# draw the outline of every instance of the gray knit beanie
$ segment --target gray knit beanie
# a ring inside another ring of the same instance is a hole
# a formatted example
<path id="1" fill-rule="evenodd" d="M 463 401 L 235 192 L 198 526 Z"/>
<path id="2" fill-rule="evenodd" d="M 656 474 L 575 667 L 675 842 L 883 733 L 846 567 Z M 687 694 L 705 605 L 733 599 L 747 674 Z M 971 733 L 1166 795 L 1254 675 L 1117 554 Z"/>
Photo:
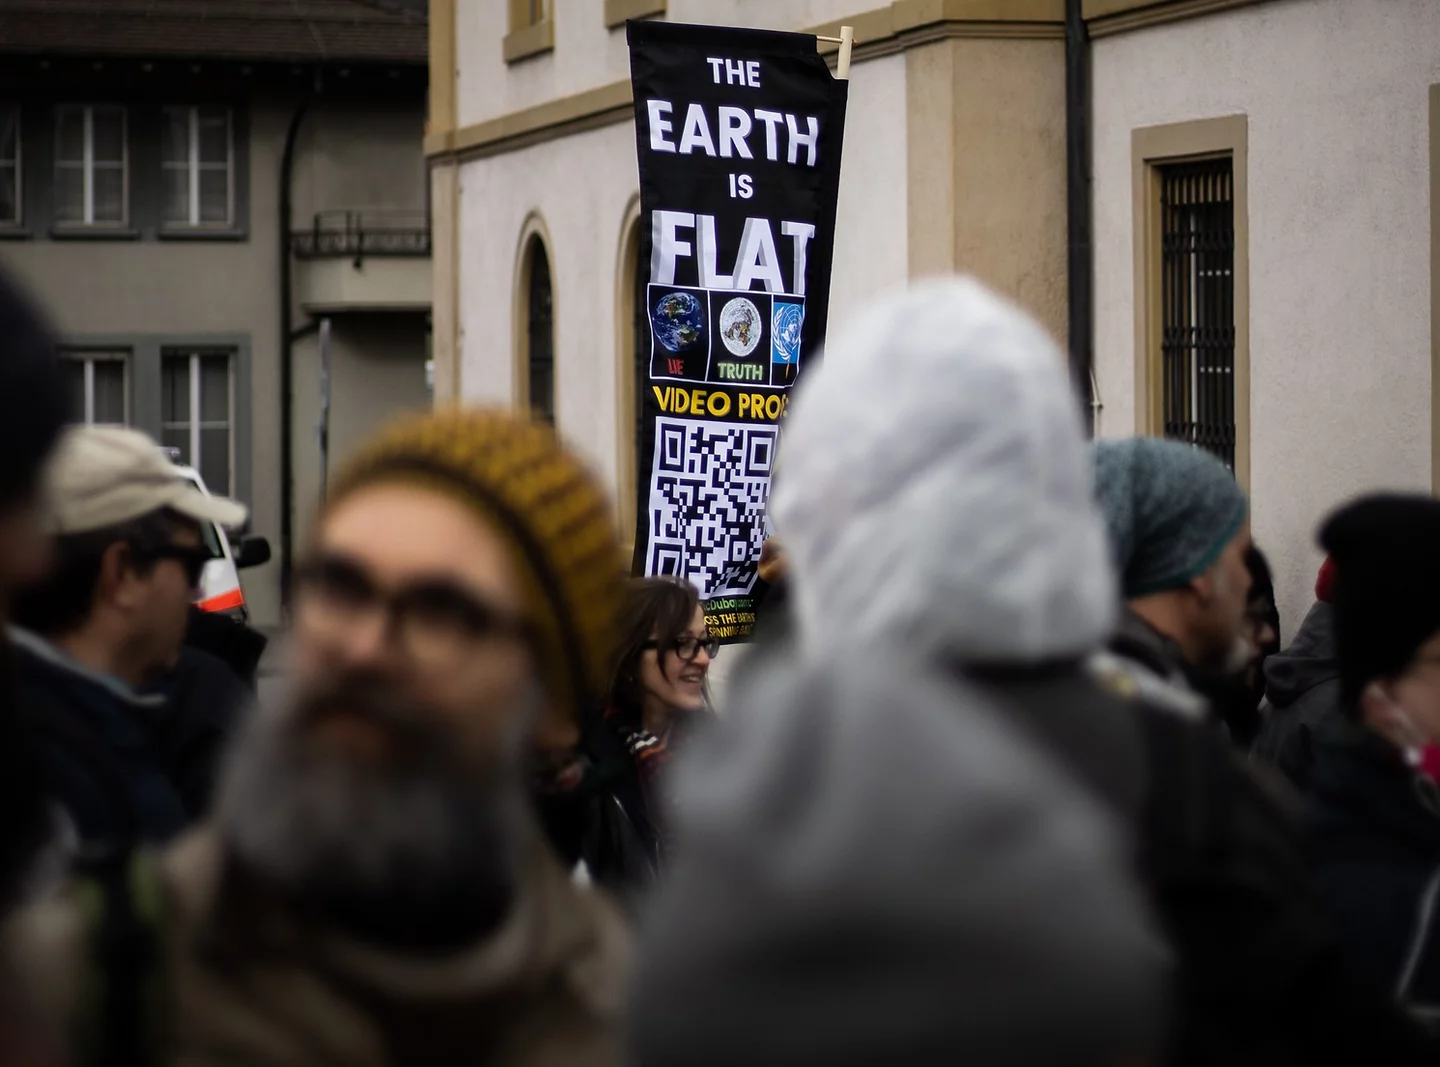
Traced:
<path id="1" fill-rule="evenodd" d="M 1191 445 L 1155 438 L 1137 437 L 1097 443 L 1095 450 L 1097 496 L 1106 519 L 1125 598 L 1132 599 L 1177 588 L 1208 571 L 1248 518 L 1248 500 L 1230 471 L 1217 458 Z"/>

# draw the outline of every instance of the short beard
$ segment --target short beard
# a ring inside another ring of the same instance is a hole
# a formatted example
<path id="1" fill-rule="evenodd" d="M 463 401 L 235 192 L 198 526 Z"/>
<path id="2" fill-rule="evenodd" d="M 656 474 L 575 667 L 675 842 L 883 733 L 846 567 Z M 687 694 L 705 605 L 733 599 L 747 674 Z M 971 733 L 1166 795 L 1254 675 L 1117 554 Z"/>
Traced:
<path id="1" fill-rule="evenodd" d="M 288 709 L 258 708 L 234 741 L 217 793 L 217 821 L 233 856 L 248 874 L 288 899 L 297 909 L 374 942 L 405 947 L 452 948 L 493 928 L 507 912 L 514 883 L 525 798 L 518 779 L 519 753 L 529 715 L 516 708 L 514 739 L 483 771 L 462 764 L 441 716 L 415 708 L 381 679 L 350 677 L 329 686 L 301 691 Z M 304 746 L 303 730 L 331 707 L 373 721 L 392 738 L 392 759 L 387 766 L 371 767 Z"/>

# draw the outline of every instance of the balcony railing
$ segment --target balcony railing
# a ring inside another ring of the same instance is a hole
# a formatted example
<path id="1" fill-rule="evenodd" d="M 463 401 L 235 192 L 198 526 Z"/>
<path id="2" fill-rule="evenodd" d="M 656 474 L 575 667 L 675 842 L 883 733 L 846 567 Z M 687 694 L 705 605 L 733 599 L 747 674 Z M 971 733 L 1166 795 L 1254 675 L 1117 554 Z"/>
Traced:
<path id="1" fill-rule="evenodd" d="M 357 211 L 335 210 L 316 213 L 311 228 L 291 232 L 291 251 L 299 259 L 353 257 L 357 266 L 367 256 L 402 256 L 429 257 L 431 250 L 429 220 L 424 212 L 392 211 Z"/>

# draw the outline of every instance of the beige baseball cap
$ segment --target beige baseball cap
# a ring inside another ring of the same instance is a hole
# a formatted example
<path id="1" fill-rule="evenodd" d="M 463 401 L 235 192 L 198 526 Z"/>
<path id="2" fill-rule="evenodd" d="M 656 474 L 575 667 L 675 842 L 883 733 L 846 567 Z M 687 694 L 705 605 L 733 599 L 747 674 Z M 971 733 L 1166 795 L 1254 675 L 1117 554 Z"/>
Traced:
<path id="1" fill-rule="evenodd" d="M 52 532 L 58 535 L 82 533 L 114 526 L 167 507 L 198 522 L 212 522 L 224 528 L 237 528 L 247 520 L 247 508 L 236 501 L 204 493 L 172 463 L 163 449 L 145 433 L 130 428 L 111 426 L 76 426 L 65 430 L 48 465 L 45 484 L 52 522 Z"/>

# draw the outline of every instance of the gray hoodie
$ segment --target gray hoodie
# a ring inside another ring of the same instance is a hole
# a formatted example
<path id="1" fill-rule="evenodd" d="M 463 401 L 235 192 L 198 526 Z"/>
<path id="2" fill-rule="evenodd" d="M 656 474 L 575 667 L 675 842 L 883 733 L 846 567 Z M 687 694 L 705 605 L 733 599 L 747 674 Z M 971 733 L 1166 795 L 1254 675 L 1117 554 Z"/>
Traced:
<path id="1" fill-rule="evenodd" d="M 633 1015 L 633 1044 L 641 1067 L 903 1067 L 955 1062 L 977 1067 L 1092 1067 L 1098 1063 L 1143 1062 L 1160 1041 L 1167 968 L 1109 818 L 974 691 L 897 653 L 872 645 L 832 648 L 823 662 L 800 667 L 777 660 L 736 680 L 716 734 L 698 739 L 676 771 L 682 794 L 676 860 L 645 924 Z"/>
<path id="2" fill-rule="evenodd" d="M 917 652 L 996 666 L 1078 657 L 1102 647 L 1116 624 L 1119 597 L 1104 522 L 1094 498 L 1092 466 L 1061 351 L 1033 319 L 971 279 L 931 280 L 879 302 L 831 343 L 821 366 L 809 372 L 786 423 L 773 500 L 775 530 L 789 550 L 797 629 L 806 648 L 822 648 L 841 634 L 860 640 L 893 638 Z"/>
<path id="3" fill-rule="evenodd" d="M 1313 736 L 1320 724 L 1342 714 L 1342 695 L 1334 631 L 1334 614 L 1331 605 L 1318 601 L 1307 615 L 1288 648 L 1268 658 L 1265 665 L 1266 703 L 1262 727 L 1253 747 L 1252 756 L 1279 769 L 1302 791 L 1308 790 L 1314 759 Z"/>

